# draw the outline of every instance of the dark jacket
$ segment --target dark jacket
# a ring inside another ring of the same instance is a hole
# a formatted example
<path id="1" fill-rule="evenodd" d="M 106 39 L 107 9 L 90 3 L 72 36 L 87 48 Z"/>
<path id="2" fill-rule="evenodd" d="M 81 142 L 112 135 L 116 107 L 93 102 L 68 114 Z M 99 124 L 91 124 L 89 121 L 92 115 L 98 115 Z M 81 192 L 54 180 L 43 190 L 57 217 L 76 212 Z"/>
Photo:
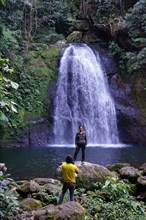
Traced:
<path id="1" fill-rule="evenodd" d="M 86 133 L 84 132 L 80 133 L 79 131 L 76 135 L 75 140 L 75 144 L 78 145 L 87 145 L 87 140 Z"/>

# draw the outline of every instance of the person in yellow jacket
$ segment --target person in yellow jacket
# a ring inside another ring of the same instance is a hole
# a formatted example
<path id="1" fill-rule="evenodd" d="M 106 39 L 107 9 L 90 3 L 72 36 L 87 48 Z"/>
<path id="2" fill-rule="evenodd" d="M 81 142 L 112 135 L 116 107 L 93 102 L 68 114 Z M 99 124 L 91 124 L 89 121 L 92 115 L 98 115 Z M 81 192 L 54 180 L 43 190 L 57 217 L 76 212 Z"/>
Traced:
<path id="1" fill-rule="evenodd" d="M 70 201 L 74 201 L 74 194 L 76 179 L 76 175 L 74 174 L 78 173 L 78 169 L 76 165 L 75 166 L 73 160 L 72 156 L 67 156 L 66 159 L 66 163 L 63 163 L 61 167 L 62 167 L 63 177 L 63 186 L 61 194 L 59 198 L 59 203 L 60 205 L 63 201 L 66 191 L 69 189 L 70 195 Z"/>

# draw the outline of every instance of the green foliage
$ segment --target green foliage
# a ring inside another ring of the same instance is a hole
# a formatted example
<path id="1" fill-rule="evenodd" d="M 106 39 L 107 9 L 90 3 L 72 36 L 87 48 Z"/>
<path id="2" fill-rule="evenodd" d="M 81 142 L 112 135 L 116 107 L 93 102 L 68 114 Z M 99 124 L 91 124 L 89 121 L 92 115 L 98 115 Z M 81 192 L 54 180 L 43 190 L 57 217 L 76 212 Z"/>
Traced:
<path id="1" fill-rule="evenodd" d="M 145 42 L 146 32 L 146 14 L 145 16 L 146 1 L 144 0 L 139 0 L 134 6 L 129 12 L 130 13 L 127 13 L 125 17 L 126 25 L 126 26 L 128 30 L 129 36 L 130 34 L 131 39 L 136 39 L 135 43 L 140 41 Z"/>
<path id="2" fill-rule="evenodd" d="M 118 178 L 114 177 L 109 179 L 108 179 L 102 187 L 102 191 L 108 193 L 108 196 L 110 200 L 117 200 L 123 198 L 123 199 L 127 199 L 129 196 L 130 187 L 122 181 L 119 181 Z"/>
<path id="3" fill-rule="evenodd" d="M 110 55 L 113 56 L 118 57 L 116 56 L 120 57 L 122 53 L 123 54 L 124 53 L 124 49 L 123 49 L 120 47 L 119 46 L 116 42 L 112 41 L 110 42 L 109 43 Z"/>
<path id="4" fill-rule="evenodd" d="M 5 0 L 0 0 L 0 2 L 3 6 L 5 1 Z"/>
<path id="5" fill-rule="evenodd" d="M 65 33 L 64 27 L 64 23 L 65 25 L 69 23 L 68 18 L 68 14 L 70 18 L 71 17 L 70 12 L 70 7 L 68 7 L 68 2 L 63 0 L 59 1 L 48 1 L 44 0 L 40 1 L 21 1 L 17 0 L 12 2 L 9 0 L 7 0 L 7 4 L 5 4 L 4 10 L 1 10 L 0 12 L 2 23 L 1 21 L 2 25 L 4 23 L 7 27 L 13 31 L 13 34 L 17 33 L 15 37 L 18 41 L 24 40 L 26 45 L 25 46 L 29 46 L 31 42 L 35 41 L 40 43 L 41 42 L 49 44 L 51 44 L 55 42 L 60 39 L 63 39 L 63 35 L 60 35 Z M 59 29 L 60 34 L 56 34 L 56 26 L 58 26 L 60 30 Z"/>
<path id="6" fill-rule="evenodd" d="M 15 82 L 9 79 L 8 76 L 11 76 L 12 72 L 13 74 L 13 69 L 9 67 L 9 60 L 4 58 L 0 57 L 0 126 L 4 126 L 10 122 L 11 115 L 13 115 L 13 113 L 17 113 L 17 104 L 15 100 L 16 100 L 15 95 L 15 90 L 19 89 L 18 88 L 18 84 Z"/>
<path id="7" fill-rule="evenodd" d="M 120 10 L 115 1 L 116 0 L 104 0 L 102 1 L 97 1 L 97 8 L 96 15 L 98 19 L 101 24 L 107 24 L 109 23 L 109 19 L 113 18 L 111 19 L 113 19 L 118 16 L 119 16 L 121 12 L 120 11 Z"/>
<path id="8" fill-rule="evenodd" d="M 94 217 L 95 220 L 105 220 L 103 219 L 110 220 L 118 220 L 116 219 L 123 220 L 145 220 L 146 216 L 144 209 L 145 208 L 144 205 L 138 202 L 133 201 L 119 200 L 118 202 L 116 201 L 108 202 L 103 204 L 101 213 L 99 214 L 95 214 Z"/>
<path id="9" fill-rule="evenodd" d="M 105 183 L 97 183 L 96 185 L 97 189 L 93 192 L 87 192 L 87 197 L 86 201 L 82 200 L 81 203 L 87 210 L 89 216 L 90 215 L 94 217 L 91 219 L 100 220 L 118 220 L 116 219 L 125 220 L 143 220 L 146 218 L 145 207 L 143 203 L 141 203 L 134 201 L 130 195 L 130 189 L 128 185 L 122 181 L 118 180 L 119 179 L 114 177 L 105 181 Z M 97 213 L 96 209 L 97 205 L 99 210 Z"/>
<path id="10" fill-rule="evenodd" d="M 66 22 L 68 13 L 70 9 L 68 6 L 68 1 L 18 1 L 20 0 L 13 1 L 7 0 L 6 2 L 0 11 L 0 31 L 1 29 L 0 38 L 1 38 L 0 45 L 0 49 L 4 55 L 10 58 L 16 73 L 9 77 L 8 72 L 6 76 L 0 73 L 1 92 L 0 97 L 1 104 L 0 105 L 0 128 L 3 133 L 1 132 L 0 136 L 7 137 L 15 135 L 17 130 L 26 126 L 26 121 L 35 120 L 45 115 L 47 111 L 49 103 L 48 98 L 48 87 L 52 82 L 56 80 L 57 72 L 57 61 L 60 51 L 56 49 L 49 49 L 48 46 L 59 40 L 63 40 L 64 38 L 62 34 L 57 34 L 55 29 L 56 27 L 56 22 L 62 28 L 60 21 Z M 13 83 L 18 80 L 19 85 L 19 89 L 13 88 L 16 84 Z M 18 105 L 20 109 L 16 109 Z M 7 95 L 4 90 L 7 90 Z M 14 112 L 17 111 L 17 114 Z"/>
<path id="11" fill-rule="evenodd" d="M 115 41 L 111 41 L 110 43 L 109 41 L 109 54 L 110 56 L 115 58 L 119 63 L 119 67 L 122 73 L 123 71 L 125 75 L 126 69 L 126 65 L 125 52 L 126 54 L 125 50 L 120 47 Z"/>
<path id="12" fill-rule="evenodd" d="M 133 50 L 131 51 L 127 51 L 117 44 L 116 39 L 114 41 L 110 42 L 109 48 L 110 50 L 110 54 L 116 58 L 118 60 L 120 69 L 124 74 L 128 72 L 128 73 L 132 74 L 141 72 L 145 69 L 146 63 L 146 19 L 145 14 L 146 2 L 145 0 L 140 0 L 133 6 L 125 16 L 125 26 L 130 37 L 129 41 Z"/>
<path id="13" fill-rule="evenodd" d="M 135 72 L 140 71 L 143 66 L 146 65 L 146 47 L 142 49 L 139 53 L 137 52 L 127 52 L 125 56 L 128 61 L 127 66 L 128 64 L 128 72 L 131 73 L 137 73 Z"/>
<path id="14" fill-rule="evenodd" d="M 48 48 L 45 50 L 38 45 L 36 43 L 36 50 L 31 51 L 30 54 L 27 55 L 28 59 L 27 68 L 24 72 L 20 73 L 20 85 L 18 93 L 19 100 L 24 109 L 28 112 L 31 112 L 36 115 L 41 116 L 45 114 L 43 113 L 46 113 L 48 106 L 48 99 L 47 94 L 48 86 L 56 80 L 57 74 L 57 62 L 60 51 L 59 49 L 55 48 L 53 48 L 48 51 L 47 52 Z"/>
<path id="15" fill-rule="evenodd" d="M 17 41 L 16 36 L 18 33 L 10 30 L 10 29 L 3 24 L 3 21 L 0 21 L 0 26 L 2 30 L 2 34 L 0 44 L 0 49 L 1 51 L 6 48 L 11 47 L 15 47 L 17 45 Z"/>
<path id="16" fill-rule="evenodd" d="M 135 5 L 126 15 L 125 18 L 126 24 L 128 31 L 129 35 L 131 38 L 132 42 L 135 47 L 139 48 L 137 51 L 133 52 L 127 52 L 125 56 L 125 57 L 128 61 L 128 72 L 130 73 L 134 73 L 140 71 L 146 64 L 146 21 L 145 11 L 146 5 L 146 1 L 144 0 L 139 0 Z"/>
<path id="17" fill-rule="evenodd" d="M 6 175 L 4 174 L 0 176 L 0 219 L 4 219 L 7 220 L 11 219 L 17 214 L 19 209 L 18 206 L 18 200 L 17 198 L 18 196 L 14 189 L 17 185 L 14 180 L 8 177 L 9 176 L 8 174 Z"/>

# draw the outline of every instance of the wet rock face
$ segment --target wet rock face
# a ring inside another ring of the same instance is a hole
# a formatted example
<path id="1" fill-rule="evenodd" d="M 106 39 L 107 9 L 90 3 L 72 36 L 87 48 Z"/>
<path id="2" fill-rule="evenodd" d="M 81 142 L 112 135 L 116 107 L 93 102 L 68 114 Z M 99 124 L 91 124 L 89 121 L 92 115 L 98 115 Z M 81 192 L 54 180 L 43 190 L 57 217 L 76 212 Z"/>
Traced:
<path id="1" fill-rule="evenodd" d="M 117 114 L 117 121 L 119 133 L 120 138 L 122 142 L 127 143 L 141 144 L 141 145 L 146 143 L 146 121 L 142 112 L 138 106 L 137 106 L 135 101 L 133 100 L 132 95 L 131 85 L 129 84 L 124 84 L 118 74 L 114 74 L 116 75 L 111 76 L 109 82 L 112 95 L 115 101 L 116 108 Z"/>
<path id="2" fill-rule="evenodd" d="M 114 60 L 108 55 L 108 50 L 104 49 L 100 47 L 96 44 L 95 44 L 91 46 L 91 48 L 99 53 L 101 60 L 103 68 L 105 71 L 106 76 L 108 80 L 111 94 L 115 102 L 116 111 L 117 115 L 117 124 L 119 133 L 120 141 L 124 143 L 142 144 L 140 145 L 142 145 L 146 143 L 146 121 L 142 112 L 132 97 L 132 87 L 130 83 L 123 83 L 122 79 L 118 73 L 118 69 L 116 64 Z"/>
<path id="3" fill-rule="evenodd" d="M 50 135 L 49 130 L 49 123 L 47 118 L 42 118 L 35 121 L 31 121 L 30 123 L 30 127 L 27 131 L 21 132 L 20 130 L 20 134 L 17 134 L 17 139 L 19 142 L 15 145 L 19 147 L 33 146 L 31 147 L 36 146 L 34 147 L 46 146 L 48 144 Z"/>

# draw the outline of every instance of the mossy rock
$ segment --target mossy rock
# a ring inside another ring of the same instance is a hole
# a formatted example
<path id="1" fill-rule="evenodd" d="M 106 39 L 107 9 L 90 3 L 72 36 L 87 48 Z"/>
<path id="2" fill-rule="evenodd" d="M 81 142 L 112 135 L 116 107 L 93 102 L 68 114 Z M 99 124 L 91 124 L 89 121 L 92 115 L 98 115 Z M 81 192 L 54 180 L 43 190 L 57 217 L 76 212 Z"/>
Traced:
<path id="1" fill-rule="evenodd" d="M 49 193 L 43 192 L 37 192 L 39 193 L 34 193 L 32 194 L 32 198 L 33 198 L 40 201 L 44 204 L 54 204 L 54 205 L 58 203 L 58 197 L 51 195 L 47 194 Z"/>
<path id="2" fill-rule="evenodd" d="M 114 164 L 108 165 L 106 167 L 111 171 L 119 172 L 120 169 L 126 166 L 130 166 L 130 164 L 128 163 L 118 163 Z"/>
<path id="3" fill-rule="evenodd" d="M 119 175 L 120 173 L 121 178 L 126 179 L 128 179 L 130 182 L 135 183 L 136 182 L 138 177 L 142 175 L 141 174 L 138 169 L 135 168 L 130 166 L 125 166 L 127 167 L 124 167 L 119 170 Z"/>
<path id="4" fill-rule="evenodd" d="M 79 220 L 84 219 L 85 211 L 85 210 L 79 203 L 75 202 L 66 202 L 66 203 L 59 205 L 54 208 L 54 210 L 50 210 L 50 212 L 48 209 L 48 215 L 46 219 L 49 219 L 56 220 L 54 219 L 58 220 L 56 219 L 65 220 Z"/>
<path id="5" fill-rule="evenodd" d="M 78 31 L 73 31 L 67 38 L 67 43 L 80 43 L 82 40 L 82 32 Z"/>
<path id="6" fill-rule="evenodd" d="M 19 205 L 20 208 L 24 210 L 36 210 L 42 207 L 41 202 L 32 198 L 25 198 L 27 199 L 22 200 Z"/>
<path id="7" fill-rule="evenodd" d="M 21 186 L 20 184 L 17 188 L 17 191 L 21 196 L 25 198 L 25 196 L 26 198 L 28 194 L 31 194 L 35 192 L 39 192 L 40 188 L 39 184 L 34 181 L 25 181 Z"/>
<path id="8" fill-rule="evenodd" d="M 77 186 L 82 187 L 89 190 L 90 189 L 94 188 L 95 181 L 96 182 L 101 182 L 105 181 L 108 177 L 111 177 L 115 175 L 114 173 L 110 171 L 105 167 L 101 166 L 97 164 L 93 164 L 85 161 L 83 165 L 82 163 L 77 161 L 75 164 L 76 164 L 79 169 L 79 173 L 77 177 Z M 62 178 L 61 166 L 59 166 L 56 171 L 55 176 L 58 180 L 61 180 Z"/>

